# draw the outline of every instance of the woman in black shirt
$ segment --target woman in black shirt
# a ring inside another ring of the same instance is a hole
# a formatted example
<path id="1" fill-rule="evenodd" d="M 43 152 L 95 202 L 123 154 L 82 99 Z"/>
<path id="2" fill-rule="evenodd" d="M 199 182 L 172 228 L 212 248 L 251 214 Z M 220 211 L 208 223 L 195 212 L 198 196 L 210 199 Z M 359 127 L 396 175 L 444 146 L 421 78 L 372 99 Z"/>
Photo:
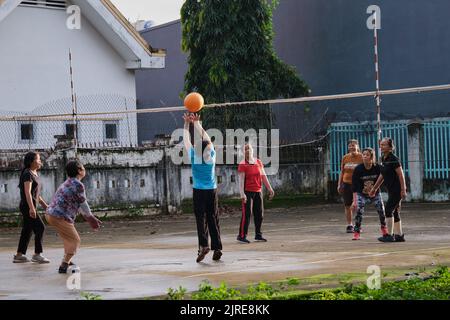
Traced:
<path id="1" fill-rule="evenodd" d="M 362 151 L 363 164 L 358 165 L 354 170 L 352 178 L 353 199 L 352 208 L 356 213 L 354 231 L 352 240 L 359 240 L 363 213 L 366 205 L 372 203 L 374 203 L 379 216 L 381 227 L 381 232 L 383 235 L 387 233 L 384 205 L 381 196 L 379 192 L 373 195 L 368 195 L 380 175 L 380 166 L 375 163 L 375 154 L 373 148 L 367 148 Z"/>
<path id="2" fill-rule="evenodd" d="M 380 144 L 382 154 L 381 174 L 373 188 L 373 194 L 377 192 L 383 182 L 388 192 L 388 199 L 386 203 L 386 214 L 388 230 L 388 234 L 379 238 L 380 241 L 385 242 L 404 242 L 405 240 L 402 229 L 402 225 L 400 217 L 401 201 L 406 198 L 407 193 L 405 179 L 401 164 L 399 158 L 392 153 L 395 149 L 393 140 L 390 138 L 384 138 Z"/>
<path id="3" fill-rule="evenodd" d="M 35 236 L 35 253 L 30 261 L 40 263 L 49 263 L 50 261 L 41 255 L 43 251 L 42 244 L 43 236 L 45 228 L 43 221 L 37 212 L 37 202 L 46 210 L 48 206 L 40 195 L 41 187 L 41 183 L 37 172 L 42 166 L 39 153 L 29 152 L 24 156 L 24 167 L 21 173 L 19 185 L 21 201 L 19 207 L 23 217 L 23 224 L 17 254 L 14 256 L 13 263 L 20 263 L 29 262 L 28 258 L 25 255 L 33 232 Z"/>

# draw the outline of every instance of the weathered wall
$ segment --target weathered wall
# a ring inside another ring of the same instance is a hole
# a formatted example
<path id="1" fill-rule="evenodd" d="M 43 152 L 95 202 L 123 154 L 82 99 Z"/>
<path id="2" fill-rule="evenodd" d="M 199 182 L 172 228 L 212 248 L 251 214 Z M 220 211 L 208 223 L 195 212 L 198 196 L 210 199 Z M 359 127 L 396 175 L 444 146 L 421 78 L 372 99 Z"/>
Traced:
<path id="1" fill-rule="evenodd" d="M 174 212 L 180 207 L 181 201 L 192 197 L 191 170 L 190 165 L 175 165 L 171 160 L 168 146 L 150 149 L 138 148 L 122 148 L 101 150 L 79 149 L 79 159 L 86 166 L 87 174 L 83 182 L 86 187 L 88 198 L 91 205 L 96 208 L 128 208 L 132 206 L 150 206 L 159 208 L 165 212 Z M 306 193 L 323 194 L 325 190 L 323 180 L 324 173 L 323 168 L 314 164 L 308 165 L 281 165 L 279 174 L 268 177 L 275 190 L 279 192 L 290 193 Z M 16 211 L 20 198 L 17 187 L 20 171 L 18 170 L 23 153 L 9 153 L 0 154 L 0 185 L 7 185 L 6 192 L 0 192 L 0 211 Z M 68 160 L 74 158 L 74 151 L 57 151 L 51 155 L 42 153 L 44 166 L 40 173 L 43 184 L 43 196 L 48 202 L 59 185 L 65 180 L 64 167 Z M 218 192 L 221 197 L 230 197 L 239 195 L 239 183 L 236 165 L 219 165 L 215 167 L 218 180 Z"/>
<path id="2" fill-rule="evenodd" d="M 79 158 L 87 169 L 87 175 L 84 181 L 89 201 L 94 208 L 129 208 L 135 206 L 158 207 L 162 212 L 175 212 L 180 207 L 181 201 L 192 197 L 191 170 L 190 165 L 175 165 L 170 156 L 173 145 L 150 148 L 79 149 Z M 271 183 L 277 193 L 293 194 L 308 193 L 319 195 L 325 195 L 327 199 L 341 199 L 336 193 L 336 184 L 329 179 L 330 172 L 329 151 L 321 146 L 303 146 L 280 155 L 291 162 L 280 163 L 278 174 L 268 177 Z M 415 124 L 408 125 L 408 150 L 409 174 L 407 178 L 408 196 L 407 201 L 450 201 L 450 182 L 446 179 L 437 179 L 431 180 L 424 177 L 424 150 L 423 146 L 424 132 L 423 124 Z M 16 211 L 20 200 L 17 188 L 23 152 L 2 152 L 0 156 L 0 211 Z M 74 151 L 56 151 L 52 153 L 41 152 L 44 166 L 40 174 L 43 184 L 43 196 L 48 202 L 57 188 L 65 179 L 64 167 L 68 160 L 74 158 Z M 239 181 L 236 165 L 216 165 L 219 197 L 239 196 Z M 287 157 L 291 153 L 291 158 Z"/>

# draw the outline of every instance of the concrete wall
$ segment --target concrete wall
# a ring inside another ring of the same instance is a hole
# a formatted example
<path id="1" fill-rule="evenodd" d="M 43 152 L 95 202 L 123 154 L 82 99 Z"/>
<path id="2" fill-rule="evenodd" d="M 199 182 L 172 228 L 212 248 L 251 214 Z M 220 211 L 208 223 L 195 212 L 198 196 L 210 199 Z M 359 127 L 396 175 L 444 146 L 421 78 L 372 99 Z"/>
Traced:
<path id="1" fill-rule="evenodd" d="M 23 7 L 19 6 L 0 24 L 0 97 L 0 115 L 23 114 L 55 114 L 72 112 L 71 89 L 69 70 L 69 48 L 73 56 L 73 77 L 77 101 L 78 113 L 91 112 L 129 110 L 136 110 L 136 92 L 134 72 L 125 68 L 125 62 L 114 49 L 93 27 L 83 16 L 80 30 L 70 30 L 66 28 L 67 15 L 65 10 Z M 54 135 L 65 135 L 65 122 L 60 121 L 34 123 L 34 139 L 31 143 L 31 148 L 52 148 L 56 142 Z M 29 141 L 20 141 L 20 125 L 16 122 L 0 122 L 0 132 L 8 138 L 0 140 L 0 149 L 19 149 L 28 148 Z M 104 122 L 79 122 L 79 143 L 105 143 Z M 118 143 L 122 145 L 137 144 L 136 116 L 132 115 L 128 118 L 121 116 L 119 122 Z"/>
<path id="2" fill-rule="evenodd" d="M 84 181 L 89 201 L 93 207 L 99 209 L 130 208 L 134 206 L 158 207 L 162 212 L 176 212 L 181 204 L 181 200 L 192 198 L 191 170 L 190 165 L 175 165 L 170 156 L 174 147 L 166 145 L 152 148 L 81 149 L 77 155 L 87 169 L 87 175 Z M 329 179 L 329 149 L 308 145 L 291 152 L 298 155 L 298 159 L 291 158 L 289 163 L 285 162 L 280 164 L 278 173 L 268 178 L 277 193 L 290 194 L 298 194 L 307 193 L 319 195 L 325 195 L 327 199 L 341 200 L 336 193 L 336 183 Z M 423 123 L 411 123 L 408 127 L 408 146 L 409 176 L 407 180 L 408 196 L 406 201 L 430 201 L 437 202 L 450 200 L 450 182 L 446 179 L 425 179 L 424 174 L 424 150 L 423 146 L 424 132 Z M 16 211 L 20 200 L 17 187 L 23 152 L 0 152 L 0 211 Z M 52 153 L 48 152 L 41 153 L 44 165 L 40 175 L 43 182 L 43 197 L 49 201 L 60 184 L 65 180 L 64 167 L 68 160 L 74 158 L 73 151 L 56 150 Z M 216 165 L 216 173 L 218 180 L 219 197 L 231 197 L 239 195 L 237 165 Z"/>
<path id="3" fill-rule="evenodd" d="M 113 48 L 92 26 L 87 20 L 83 18 L 81 30 L 70 30 L 65 27 L 68 16 L 64 10 L 22 7 L 18 6 L 0 25 L 0 94 L 1 98 L 0 105 L 0 111 L 28 112 L 51 101 L 71 96 L 69 69 L 69 49 L 72 49 L 75 90 L 79 97 L 102 94 L 109 95 L 119 95 L 135 99 L 136 95 L 134 72 L 125 69 L 125 62 Z"/>
<path id="4" fill-rule="evenodd" d="M 79 159 L 85 166 L 87 170 L 87 175 L 83 181 L 86 187 L 89 203 L 97 209 L 108 208 L 129 208 L 133 206 L 147 206 L 159 208 L 164 212 L 173 212 L 179 210 L 182 200 L 192 198 L 191 169 L 189 165 L 174 165 L 170 157 L 170 147 L 162 147 L 156 148 L 121 148 L 104 150 L 100 149 L 79 149 Z M 324 174 L 323 167 L 312 164 L 302 165 L 281 165 L 279 174 L 268 177 L 277 192 L 296 194 L 303 193 L 324 194 L 326 185 L 323 179 Z M 4 190 L 2 186 L 6 185 L 7 192 L 0 192 L 0 211 L 16 211 L 21 198 L 17 188 L 23 153 L 3 152 L 0 157 L 0 190 Z M 43 197 L 49 201 L 60 184 L 65 180 L 64 167 L 66 162 L 74 157 L 73 151 L 57 151 L 53 153 L 41 153 L 44 165 L 40 173 L 43 184 Z M 220 197 L 231 197 L 239 195 L 239 189 L 237 169 L 237 165 L 219 165 L 215 167 L 218 180 L 218 190 Z"/>

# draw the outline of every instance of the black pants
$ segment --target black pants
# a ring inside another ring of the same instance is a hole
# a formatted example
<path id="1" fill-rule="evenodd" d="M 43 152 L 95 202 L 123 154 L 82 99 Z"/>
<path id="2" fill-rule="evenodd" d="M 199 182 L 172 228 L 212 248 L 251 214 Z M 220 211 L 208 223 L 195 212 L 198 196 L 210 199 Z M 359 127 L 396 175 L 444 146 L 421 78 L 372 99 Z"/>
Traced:
<path id="1" fill-rule="evenodd" d="M 401 218 L 400 219 L 401 200 L 402 202 L 401 194 L 397 192 L 388 192 L 388 199 L 386 203 L 385 209 L 386 213 L 386 217 L 390 218 L 394 216 L 394 222 L 400 222 Z"/>
<path id="2" fill-rule="evenodd" d="M 36 219 L 31 218 L 29 214 L 29 208 L 20 208 L 23 218 L 23 224 L 21 234 L 17 251 L 25 255 L 33 232 L 35 236 L 35 253 L 39 254 L 43 252 L 43 237 L 45 229 L 45 226 L 39 214 L 37 214 Z"/>
<path id="3" fill-rule="evenodd" d="M 193 188 L 193 197 L 194 211 L 196 219 L 199 246 L 204 247 L 209 247 L 208 235 L 210 235 L 211 239 L 211 250 L 222 250 L 218 213 L 218 198 L 216 189 L 206 190 L 202 190 Z"/>
<path id="4" fill-rule="evenodd" d="M 239 231 L 239 237 L 244 238 L 247 236 L 251 213 L 253 213 L 255 226 L 255 237 L 261 237 L 262 235 L 261 228 L 263 220 L 263 207 L 262 192 L 245 192 L 247 199 L 246 204 L 242 206 L 242 214 Z"/>

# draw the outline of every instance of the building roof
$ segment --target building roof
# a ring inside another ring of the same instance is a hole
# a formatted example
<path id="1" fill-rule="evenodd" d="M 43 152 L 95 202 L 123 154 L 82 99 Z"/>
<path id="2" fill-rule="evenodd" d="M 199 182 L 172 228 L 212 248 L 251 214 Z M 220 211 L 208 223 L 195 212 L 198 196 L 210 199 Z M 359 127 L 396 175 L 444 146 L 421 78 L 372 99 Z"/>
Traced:
<path id="1" fill-rule="evenodd" d="M 158 68 L 164 68 L 165 64 L 165 50 L 152 48 L 140 34 L 133 27 L 116 7 L 112 4 L 110 0 L 71 0 L 72 3 L 79 6 L 83 17 L 87 19 L 96 29 L 117 51 L 122 56 L 126 62 L 126 68 L 131 69 Z M 0 23 L 19 6 L 22 0 L 0 0 Z"/>

